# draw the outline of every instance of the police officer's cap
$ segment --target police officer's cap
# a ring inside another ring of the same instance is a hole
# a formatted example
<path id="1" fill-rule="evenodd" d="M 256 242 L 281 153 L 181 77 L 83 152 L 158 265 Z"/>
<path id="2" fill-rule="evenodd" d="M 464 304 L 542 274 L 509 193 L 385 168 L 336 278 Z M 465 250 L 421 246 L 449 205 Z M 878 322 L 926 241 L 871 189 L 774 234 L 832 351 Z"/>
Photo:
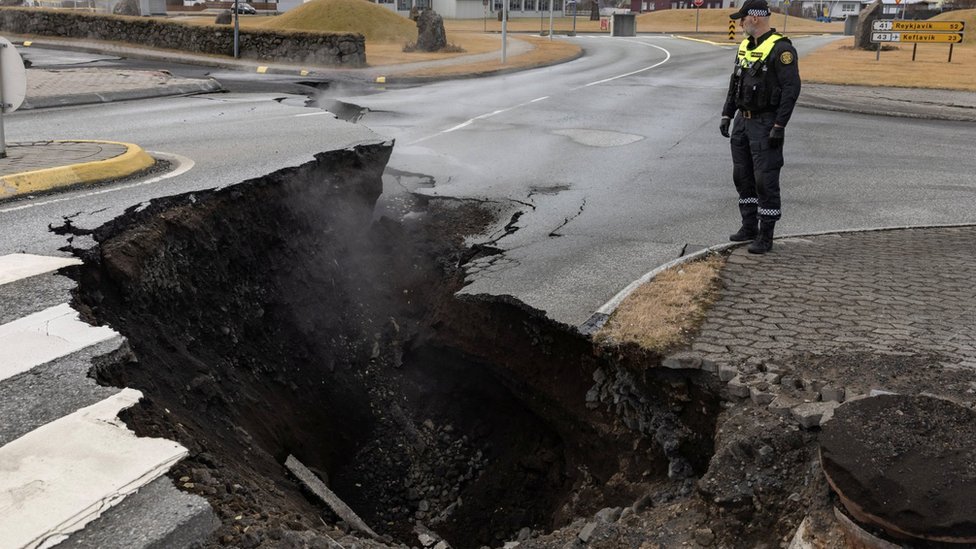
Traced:
<path id="1" fill-rule="evenodd" d="M 737 12 L 730 15 L 731 20 L 740 19 L 749 15 L 754 16 L 766 17 L 770 16 L 770 10 L 766 0 L 745 0 L 741 7 Z"/>

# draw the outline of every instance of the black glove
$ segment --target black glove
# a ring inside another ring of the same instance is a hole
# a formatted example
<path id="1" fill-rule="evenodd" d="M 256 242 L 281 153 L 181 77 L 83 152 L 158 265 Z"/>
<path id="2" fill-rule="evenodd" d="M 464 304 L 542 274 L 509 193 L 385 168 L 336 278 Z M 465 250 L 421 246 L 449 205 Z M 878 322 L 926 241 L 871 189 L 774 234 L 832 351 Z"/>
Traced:
<path id="1" fill-rule="evenodd" d="M 785 127 L 773 126 L 770 132 L 769 137 L 769 144 L 771 148 L 778 148 L 782 147 L 785 139 Z"/>
<path id="2" fill-rule="evenodd" d="M 722 136 L 728 138 L 730 137 L 729 131 L 731 122 L 731 119 L 727 117 L 722 117 L 719 128 Z"/>

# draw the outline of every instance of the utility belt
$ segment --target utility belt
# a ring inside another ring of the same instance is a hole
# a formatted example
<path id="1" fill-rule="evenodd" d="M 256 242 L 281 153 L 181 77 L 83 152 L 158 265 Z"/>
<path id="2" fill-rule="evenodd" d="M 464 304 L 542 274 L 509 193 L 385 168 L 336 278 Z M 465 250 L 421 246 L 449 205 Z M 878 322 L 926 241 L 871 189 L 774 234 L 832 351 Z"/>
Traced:
<path id="1" fill-rule="evenodd" d="M 744 110 L 740 109 L 739 112 L 743 118 L 748 119 L 759 119 L 770 118 L 775 117 L 775 111 L 768 110 L 760 111 Z"/>

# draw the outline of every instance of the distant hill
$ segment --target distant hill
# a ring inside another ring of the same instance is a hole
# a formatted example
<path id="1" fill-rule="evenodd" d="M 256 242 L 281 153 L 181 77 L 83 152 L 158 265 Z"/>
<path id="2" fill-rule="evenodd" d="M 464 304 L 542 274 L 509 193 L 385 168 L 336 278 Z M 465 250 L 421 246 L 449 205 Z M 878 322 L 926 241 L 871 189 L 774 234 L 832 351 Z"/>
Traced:
<path id="1" fill-rule="evenodd" d="M 368 42 L 391 42 L 400 43 L 415 42 L 417 38 L 416 24 L 411 20 L 366 0 L 313 0 L 270 20 L 262 27 L 281 30 L 363 33 Z"/>

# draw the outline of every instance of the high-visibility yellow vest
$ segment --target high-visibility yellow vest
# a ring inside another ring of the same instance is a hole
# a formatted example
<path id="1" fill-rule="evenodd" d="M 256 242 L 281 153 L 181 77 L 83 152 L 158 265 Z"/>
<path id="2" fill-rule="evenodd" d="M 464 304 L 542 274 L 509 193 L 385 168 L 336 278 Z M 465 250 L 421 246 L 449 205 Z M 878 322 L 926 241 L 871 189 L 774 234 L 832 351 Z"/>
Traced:
<path id="1" fill-rule="evenodd" d="M 758 62 L 764 62 L 771 52 L 776 42 L 785 37 L 779 34 L 773 33 L 756 48 L 751 50 L 748 49 L 749 38 L 748 37 L 741 42 L 738 51 L 737 58 L 739 66 L 744 69 L 748 69 Z"/>

